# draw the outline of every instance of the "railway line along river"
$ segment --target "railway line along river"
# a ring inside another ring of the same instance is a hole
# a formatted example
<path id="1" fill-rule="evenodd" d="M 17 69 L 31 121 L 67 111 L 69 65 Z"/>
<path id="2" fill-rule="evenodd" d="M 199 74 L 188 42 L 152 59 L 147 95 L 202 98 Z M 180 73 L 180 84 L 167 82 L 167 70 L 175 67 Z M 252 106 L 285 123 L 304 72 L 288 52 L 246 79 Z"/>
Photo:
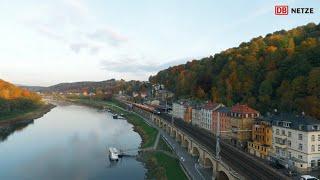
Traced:
<path id="1" fill-rule="evenodd" d="M 122 149 L 127 149 L 138 148 L 141 142 L 141 138 L 137 133 L 133 131 L 133 126 L 124 120 L 113 119 L 111 114 L 107 112 L 101 112 L 96 109 L 82 106 L 67 104 L 58 104 L 55 108 L 41 118 L 35 120 L 25 127 L 19 128 L 0 142 L 0 179 L 23 179 L 27 180 L 36 179 L 50 179 L 54 180 L 59 179 L 124 179 L 144 179 L 146 171 L 144 165 L 133 157 L 126 157 L 118 162 L 113 163 L 109 161 L 108 154 L 108 147 L 113 146 Z"/>

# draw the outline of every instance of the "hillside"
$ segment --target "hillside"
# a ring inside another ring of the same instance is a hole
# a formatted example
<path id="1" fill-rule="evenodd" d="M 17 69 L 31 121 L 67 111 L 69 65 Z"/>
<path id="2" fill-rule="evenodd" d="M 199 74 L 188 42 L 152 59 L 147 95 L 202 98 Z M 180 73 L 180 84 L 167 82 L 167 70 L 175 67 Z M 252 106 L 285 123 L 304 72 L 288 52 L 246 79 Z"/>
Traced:
<path id="1" fill-rule="evenodd" d="M 116 83 L 114 79 L 109 80 L 96 82 L 90 81 L 77 82 L 67 83 L 61 83 L 47 88 L 46 91 L 63 92 L 80 92 L 84 90 L 90 91 L 94 91 L 99 88 L 101 89 L 105 89 L 112 88 L 115 84 Z"/>
<path id="2" fill-rule="evenodd" d="M 0 119 L 6 116 L 21 112 L 25 112 L 35 108 L 41 103 L 41 97 L 36 94 L 29 91 L 25 89 L 20 88 L 14 85 L 0 79 Z"/>
<path id="3" fill-rule="evenodd" d="M 320 119 L 320 25 L 311 23 L 304 26 L 301 26 L 288 31 L 281 30 L 265 36 L 253 38 L 250 42 L 241 43 L 238 47 L 228 49 L 213 56 L 207 57 L 200 60 L 194 60 L 190 62 L 163 70 L 148 79 L 154 84 L 159 83 L 163 84 L 170 90 L 176 93 L 178 98 L 184 97 L 207 100 L 209 99 L 231 105 L 239 102 L 246 103 L 264 113 L 271 111 L 276 108 L 282 111 L 293 111 L 300 112 L 304 111 L 308 114 Z"/>
<path id="4" fill-rule="evenodd" d="M 94 92 L 98 89 L 102 90 L 106 90 L 111 89 L 116 85 L 116 81 L 113 79 L 109 79 L 111 80 L 99 81 L 89 81 L 75 82 L 65 83 L 61 83 L 51 86 L 47 87 L 35 86 L 22 86 L 20 87 L 25 88 L 31 91 L 48 92 L 84 92 L 82 91 Z"/>

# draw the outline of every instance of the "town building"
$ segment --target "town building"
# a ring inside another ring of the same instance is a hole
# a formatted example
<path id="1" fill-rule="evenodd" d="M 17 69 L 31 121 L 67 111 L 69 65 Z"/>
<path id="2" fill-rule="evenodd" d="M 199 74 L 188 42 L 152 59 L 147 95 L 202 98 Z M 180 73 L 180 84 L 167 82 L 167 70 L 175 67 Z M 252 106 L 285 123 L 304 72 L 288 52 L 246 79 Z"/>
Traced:
<path id="1" fill-rule="evenodd" d="M 201 105 L 196 105 L 192 107 L 192 122 L 191 120 L 192 125 L 199 127 L 200 127 L 200 125 L 202 117 L 201 108 L 202 108 Z"/>
<path id="2" fill-rule="evenodd" d="M 177 118 L 184 119 L 185 114 L 187 107 L 188 107 L 186 102 L 184 101 L 180 101 L 178 102 L 174 102 L 172 106 L 172 113 L 173 117 Z"/>
<path id="3" fill-rule="evenodd" d="M 246 105 L 239 104 L 235 104 L 237 105 L 232 106 L 230 114 L 230 126 L 228 129 L 232 130 L 231 135 L 231 143 L 235 146 L 244 149 L 248 148 L 247 147 L 247 143 L 251 138 L 251 131 L 254 120 L 256 118 L 260 116 L 259 112 L 251 108 Z"/>
<path id="4" fill-rule="evenodd" d="M 271 157 L 272 160 L 277 162 L 285 166 L 290 169 L 296 169 L 302 171 L 309 170 L 320 167 L 320 121 L 314 118 L 309 117 L 304 115 L 284 114 L 280 114 L 276 115 L 271 115 L 265 118 L 272 122 L 273 138 L 273 146 L 274 152 Z"/>
<path id="5" fill-rule="evenodd" d="M 186 107 L 183 120 L 188 123 L 191 123 L 192 119 L 192 106 L 186 106 Z"/>
<path id="6" fill-rule="evenodd" d="M 215 103 L 209 102 L 208 103 L 204 105 L 201 109 L 201 110 L 200 127 L 209 131 L 212 132 L 212 115 L 213 111 L 217 110 L 219 108 L 225 106 L 222 104 Z"/>
<path id="7" fill-rule="evenodd" d="M 248 142 L 248 152 L 258 157 L 265 159 L 269 159 L 269 154 L 272 150 L 272 125 L 270 121 L 262 119 L 264 118 L 263 117 L 257 118 L 252 127 L 252 140 Z"/>
<path id="8" fill-rule="evenodd" d="M 212 133 L 216 135 L 217 131 L 218 118 L 218 114 L 219 112 L 220 120 L 220 129 L 219 127 L 220 133 L 220 137 L 225 138 L 230 138 L 229 134 L 230 128 L 229 130 L 230 124 L 230 115 L 231 109 L 228 107 L 219 107 L 218 109 L 212 112 Z"/>

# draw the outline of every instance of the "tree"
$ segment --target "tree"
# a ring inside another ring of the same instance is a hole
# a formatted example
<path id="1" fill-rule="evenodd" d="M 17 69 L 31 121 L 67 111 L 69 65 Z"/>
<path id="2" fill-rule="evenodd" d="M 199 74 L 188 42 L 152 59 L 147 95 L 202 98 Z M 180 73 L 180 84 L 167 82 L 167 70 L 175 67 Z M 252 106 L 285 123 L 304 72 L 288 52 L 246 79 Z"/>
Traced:
<path id="1" fill-rule="evenodd" d="M 204 99 L 206 95 L 206 94 L 202 88 L 200 87 L 198 87 L 197 92 L 196 98 L 197 97 L 199 99 Z"/>
<path id="2" fill-rule="evenodd" d="M 313 94 L 311 95 L 318 96 L 319 98 L 320 94 L 320 67 L 316 68 L 314 68 L 309 74 L 308 79 L 308 83 L 307 81 L 308 85 L 307 85 L 308 87 L 308 93 Z"/>

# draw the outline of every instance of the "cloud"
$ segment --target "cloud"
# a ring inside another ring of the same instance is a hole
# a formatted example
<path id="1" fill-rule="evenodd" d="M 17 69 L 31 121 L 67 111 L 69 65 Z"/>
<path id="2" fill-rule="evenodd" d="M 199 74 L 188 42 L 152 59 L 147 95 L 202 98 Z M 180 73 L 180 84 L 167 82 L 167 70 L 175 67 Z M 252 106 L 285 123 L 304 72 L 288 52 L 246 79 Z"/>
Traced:
<path id="1" fill-rule="evenodd" d="M 89 10 L 88 6 L 85 5 L 83 1 L 79 0 L 64 0 L 64 2 L 69 8 L 69 10 L 78 15 L 84 17 L 89 15 Z"/>
<path id="2" fill-rule="evenodd" d="M 128 41 L 128 38 L 125 36 L 115 31 L 110 29 L 111 28 L 105 28 L 103 29 L 98 29 L 94 32 L 92 33 L 88 33 L 87 36 L 90 39 L 102 42 L 105 42 L 111 45 L 116 46 L 120 45 L 120 44 Z"/>
<path id="3" fill-rule="evenodd" d="M 158 63 L 160 64 L 142 62 L 139 59 L 130 57 L 126 57 L 121 59 L 117 61 L 111 60 L 102 60 L 100 63 L 102 69 L 113 72 L 124 73 L 154 73 L 160 70 L 168 68 L 168 67 L 180 64 L 185 63 L 189 60 L 194 59 L 192 58 L 183 58 L 175 60 L 170 61 L 165 63 Z"/>
<path id="4" fill-rule="evenodd" d="M 55 31 L 51 28 L 50 27 L 50 26 L 46 24 L 42 24 L 38 23 L 39 24 L 35 24 L 34 27 L 38 32 L 48 37 L 48 38 L 56 40 L 65 42 L 66 40 L 62 35 Z"/>
<path id="5" fill-rule="evenodd" d="M 70 44 L 70 49 L 76 53 L 78 53 L 83 49 L 89 48 L 87 47 L 90 46 L 86 43 L 74 43 Z"/>

